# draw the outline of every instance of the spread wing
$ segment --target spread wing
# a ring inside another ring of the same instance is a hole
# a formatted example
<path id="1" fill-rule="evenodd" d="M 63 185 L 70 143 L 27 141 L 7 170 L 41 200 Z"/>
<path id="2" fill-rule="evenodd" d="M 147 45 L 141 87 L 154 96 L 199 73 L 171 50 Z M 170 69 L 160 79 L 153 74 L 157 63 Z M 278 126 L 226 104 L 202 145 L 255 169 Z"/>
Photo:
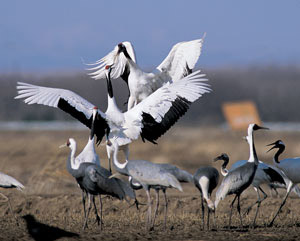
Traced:
<path id="1" fill-rule="evenodd" d="M 205 35 L 203 38 L 190 41 L 177 43 L 171 50 L 168 55 L 163 61 L 157 68 L 160 72 L 166 72 L 169 74 L 173 81 L 176 81 L 187 75 L 191 73 L 196 64 L 201 53 L 203 43 Z"/>
<path id="2" fill-rule="evenodd" d="M 189 75 L 176 82 L 171 83 L 167 83 L 153 93 L 133 108 L 127 111 L 124 115 L 126 120 L 124 128 L 124 132 L 132 139 L 137 139 L 140 134 L 143 140 L 145 139 L 155 143 L 155 141 L 169 129 L 188 109 L 191 103 L 195 101 L 202 96 L 202 95 L 211 91 L 208 84 L 204 82 L 208 80 L 202 77 L 206 76 L 198 71 L 196 72 Z"/>
<path id="3" fill-rule="evenodd" d="M 69 90 L 64 89 L 44 87 L 21 82 L 18 82 L 17 88 L 18 94 L 14 99 L 24 99 L 25 104 L 39 104 L 48 106 L 58 108 L 69 114 L 76 119 L 91 129 L 92 117 L 92 111 L 95 105 L 92 104 L 77 94 Z M 97 137 L 97 142 L 101 141 L 103 137 L 108 126 L 104 113 L 98 110 L 99 115 L 97 115 L 97 119 L 95 121 L 95 133 Z"/>

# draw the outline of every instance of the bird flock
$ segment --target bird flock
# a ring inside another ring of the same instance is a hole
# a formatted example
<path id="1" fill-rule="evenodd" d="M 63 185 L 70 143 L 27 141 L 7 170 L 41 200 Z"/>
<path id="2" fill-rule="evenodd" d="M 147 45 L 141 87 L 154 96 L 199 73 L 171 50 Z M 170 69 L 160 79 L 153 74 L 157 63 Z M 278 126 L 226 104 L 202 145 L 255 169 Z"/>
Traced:
<path id="1" fill-rule="evenodd" d="M 241 227 L 244 227 L 241 211 L 240 197 L 245 190 L 251 186 L 255 189 L 257 196 L 257 201 L 247 209 L 246 214 L 256 205 L 256 213 L 252 224 L 254 228 L 261 203 L 268 197 L 260 185 L 267 184 L 271 189 L 286 188 L 286 194 L 281 204 L 269 225 L 272 226 L 281 209 L 284 205 L 288 196 L 292 190 L 300 197 L 300 191 L 297 185 L 300 181 L 300 158 L 279 159 L 280 154 L 285 150 L 285 144 L 280 140 L 270 144 L 271 150 L 278 149 L 274 156 L 274 166 L 266 164 L 259 160 L 255 147 L 254 132 L 261 129 L 269 129 L 255 124 L 249 124 L 246 139 L 249 146 L 249 160 L 238 160 L 228 171 L 229 156 L 225 153 L 221 153 L 213 161 L 223 161 L 220 172 L 212 166 L 203 166 L 196 170 L 194 175 L 171 164 L 163 163 L 154 163 L 148 160 L 139 160 L 131 159 L 129 153 L 129 145 L 140 137 L 145 142 L 157 143 L 158 138 L 165 134 L 188 110 L 190 105 L 206 93 L 210 93 L 211 89 L 204 74 L 199 71 L 193 71 L 201 52 L 205 36 L 200 39 L 177 43 L 158 67 L 156 73 L 146 73 L 138 66 L 133 45 L 129 42 L 122 42 L 114 47 L 113 51 L 94 63 L 89 65 L 89 74 L 92 78 L 106 81 L 108 105 L 106 111 L 102 112 L 97 106 L 70 90 L 45 87 L 22 82 L 18 82 L 16 99 L 23 99 L 26 104 L 38 104 L 60 109 L 69 114 L 89 128 L 90 132 L 87 143 L 80 154 L 76 154 L 76 141 L 72 138 L 66 138 L 67 142 L 59 147 L 68 147 L 71 152 L 66 162 L 68 172 L 73 176 L 82 192 L 82 200 L 84 217 L 82 229 L 88 228 L 88 219 L 91 209 L 94 209 L 96 220 L 102 231 L 103 227 L 102 195 L 126 201 L 130 206 L 133 199 L 137 207 L 142 204 L 136 199 L 135 190 L 144 189 L 147 199 L 146 230 L 154 230 L 159 204 L 159 194 L 162 190 L 164 197 L 164 229 L 167 225 L 167 211 L 168 207 L 167 188 L 174 188 L 182 192 L 181 182 L 193 183 L 200 193 L 202 229 L 205 229 L 205 205 L 207 209 L 207 218 L 206 227 L 210 229 L 210 214 L 213 214 L 215 224 L 215 215 L 219 202 L 231 194 L 235 195 L 230 207 L 228 228 L 230 228 L 233 208 L 236 201 Z M 126 82 L 129 92 L 127 111 L 122 112 L 118 107 L 113 88 L 113 79 L 121 78 Z M 22 184 L 6 174 L 0 173 L 0 187 L 24 189 Z M 96 152 L 96 147 L 104 138 L 108 160 L 108 170 L 101 166 L 100 159 Z M 154 189 L 156 202 L 153 215 L 150 189 Z M 125 160 L 120 161 L 118 155 L 119 149 L 124 152 Z M 100 216 L 95 200 L 99 196 Z M 0 193 L 4 200 L 8 202 L 11 210 L 11 205 L 8 198 Z M 129 181 L 125 181 L 118 176 L 127 176 Z M 211 195 L 217 187 L 215 198 Z M 221 174 L 223 178 L 219 184 Z"/>

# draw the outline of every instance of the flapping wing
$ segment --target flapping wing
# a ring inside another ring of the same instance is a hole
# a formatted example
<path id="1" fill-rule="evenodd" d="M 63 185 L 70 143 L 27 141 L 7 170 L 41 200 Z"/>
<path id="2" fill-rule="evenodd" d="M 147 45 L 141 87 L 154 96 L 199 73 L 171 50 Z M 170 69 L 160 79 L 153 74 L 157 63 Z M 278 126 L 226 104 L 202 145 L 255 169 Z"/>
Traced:
<path id="1" fill-rule="evenodd" d="M 91 128 L 92 118 L 92 111 L 95 106 L 77 94 L 69 90 L 64 89 L 44 87 L 21 82 L 18 82 L 17 88 L 18 94 L 14 99 L 24 99 L 25 104 L 39 104 L 48 106 L 58 108 L 69 114 L 75 118 L 88 127 Z M 97 115 L 97 119 L 95 121 L 95 131 L 97 138 L 97 142 L 101 141 L 105 133 L 106 129 L 108 129 L 108 125 L 105 118 L 105 114 L 99 110 L 98 111 L 99 115 Z"/>
<path id="2" fill-rule="evenodd" d="M 176 82 L 171 83 L 167 83 L 153 93 L 133 108 L 128 111 L 124 114 L 127 124 L 132 126 L 124 126 L 124 132 L 132 139 L 136 139 L 140 134 L 143 140 L 147 140 L 154 143 L 162 135 L 188 110 L 190 104 L 202 96 L 202 95 L 211 91 L 208 84 L 204 82 L 208 80 L 202 77 L 206 76 L 199 71 L 198 71 L 189 75 Z"/>
<path id="3" fill-rule="evenodd" d="M 169 74 L 173 81 L 176 81 L 187 75 L 191 73 L 196 64 L 201 53 L 203 43 L 205 35 L 204 38 L 185 42 L 176 43 L 171 50 L 168 55 L 163 61 L 157 68 L 160 72 L 166 72 Z"/>
<path id="4" fill-rule="evenodd" d="M 127 63 L 127 59 L 124 54 L 125 53 L 120 52 L 118 46 L 119 45 L 115 46 L 114 50 L 104 57 L 92 64 L 89 64 L 95 66 L 87 70 L 94 71 L 89 74 L 90 75 L 95 79 L 104 79 L 105 77 L 105 66 L 107 65 L 111 66 L 111 65 L 115 66 L 112 69 L 110 74 L 111 78 L 115 79 L 121 77 L 127 82 L 130 69 L 129 71 L 129 66 Z M 134 49 L 130 42 L 126 41 L 121 43 L 125 46 L 128 53 L 133 61 L 136 62 L 135 54 Z"/>

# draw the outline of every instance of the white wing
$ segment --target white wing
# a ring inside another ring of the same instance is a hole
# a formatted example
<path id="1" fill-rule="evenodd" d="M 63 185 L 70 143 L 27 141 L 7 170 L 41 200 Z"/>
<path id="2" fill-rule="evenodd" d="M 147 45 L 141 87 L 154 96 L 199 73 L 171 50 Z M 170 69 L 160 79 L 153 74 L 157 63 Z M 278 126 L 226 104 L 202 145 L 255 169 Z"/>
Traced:
<path id="1" fill-rule="evenodd" d="M 48 106 L 58 108 L 69 114 L 75 118 L 88 127 L 91 128 L 92 116 L 92 111 L 95 106 L 77 94 L 69 90 L 64 89 L 44 87 L 21 82 L 18 82 L 17 88 L 18 94 L 14 99 L 24 99 L 24 102 L 30 105 L 33 104 L 39 104 Z M 107 126 L 106 121 L 106 115 L 98 109 L 99 117 L 96 121 L 95 128 L 95 132 L 97 136 L 97 142 L 101 140 L 105 133 L 105 130 Z"/>
<path id="2" fill-rule="evenodd" d="M 133 108 L 124 113 L 125 119 L 124 133 L 132 139 L 137 139 L 140 133 L 143 139 L 153 142 L 170 128 L 187 110 L 190 104 L 198 99 L 205 93 L 209 93 L 211 90 L 208 84 L 203 82 L 208 80 L 202 77 L 206 76 L 199 71 L 196 72 L 189 75 L 176 82 L 171 83 L 167 83 L 149 96 Z"/>
<path id="3" fill-rule="evenodd" d="M 186 42 L 181 42 L 174 45 L 168 55 L 163 61 L 157 68 L 160 72 L 166 72 L 169 74 L 173 81 L 177 81 L 191 72 L 191 71 L 195 66 L 201 53 L 203 43 L 205 35 L 203 38 Z"/>
<path id="4" fill-rule="evenodd" d="M 115 46 L 114 50 L 104 57 L 94 63 L 89 65 L 93 65 L 96 67 L 90 68 L 87 70 L 94 71 L 89 74 L 90 75 L 95 79 L 104 79 L 105 77 L 105 66 L 108 65 L 113 65 L 113 67 L 110 74 L 111 78 L 115 79 L 121 77 L 125 72 L 130 71 L 126 69 L 127 61 L 128 61 L 124 54 L 122 52 L 120 53 L 117 51 L 119 50 L 118 46 L 119 45 Z M 121 43 L 125 46 L 127 51 L 133 61 L 136 62 L 135 54 L 134 49 L 130 42 L 126 41 Z"/>

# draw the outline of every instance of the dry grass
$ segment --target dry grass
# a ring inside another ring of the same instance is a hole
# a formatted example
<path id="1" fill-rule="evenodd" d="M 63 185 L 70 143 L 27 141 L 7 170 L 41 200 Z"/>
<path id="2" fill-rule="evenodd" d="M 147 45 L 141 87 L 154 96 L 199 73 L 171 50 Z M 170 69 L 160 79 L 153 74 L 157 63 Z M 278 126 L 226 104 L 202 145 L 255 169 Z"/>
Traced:
<path id="1" fill-rule="evenodd" d="M 198 191 L 190 184 L 183 185 L 184 193 L 173 190 L 168 191 L 170 201 L 167 230 L 163 231 L 163 216 L 159 215 L 155 232 L 148 233 L 144 231 L 146 213 L 144 205 L 138 213 L 134 207 L 129 208 L 125 202 L 108 199 L 104 199 L 104 229 L 102 233 L 92 221 L 93 217 L 92 213 L 88 231 L 81 232 L 81 228 L 83 221 L 80 192 L 74 180 L 66 171 L 66 163 L 69 153 L 69 149 L 59 149 L 58 146 L 66 142 L 69 137 L 76 138 L 78 150 L 82 150 L 88 139 L 88 131 L 72 132 L 50 132 L 34 131 L 32 132 L 1 132 L 0 145 L 0 170 L 15 177 L 27 187 L 23 194 L 15 190 L 0 190 L 10 197 L 14 209 L 18 217 L 29 213 L 35 216 L 41 222 L 74 232 L 80 232 L 81 238 L 94 239 L 150 240 L 167 239 L 221 239 L 258 239 L 265 240 L 284 239 L 292 239 L 298 235 L 300 222 L 298 208 L 300 200 L 292 196 L 287 203 L 276 223 L 277 228 L 264 228 L 268 222 L 281 201 L 281 198 L 269 198 L 262 205 L 262 210 L 259 214 L 257 221 L 259 228 L 254 230 L 249 229 L 243 230 L 235 229 L 231 231 L 223 228 L 227 225 L 229 206 L 232 199 L 231 196 L 219 204 L 217 214 L 217 231 L 210 232 L 201 230 L 199 220 L 200 208 Z M 204 165 L 212 165 L 219 169 L 222 164 L 212 162 L 213 158 L 223 152 L 228 153 L 232 160 L 247 159 L 249 155 L 248 145 L 241 139 L 245 132 L 233 132 L 215 128 L 196 128 L 177 127 L 160 139 L 158 145 L 146 144 L 139 141 L 133 143 L 130 150 L 131 159 L 144 159 L 156 162 L 168 162 L 194 173 L 196 169 Z M 300 133 L 289 133 L 266 131 L 260 131 L 255 134 L 255 141 L 259 158 L 263 161 L 271 163 L 273 153 L 266 153 L 267 149 L 265 145 L 281 138 L 285 142 L 287 147 L 283 157 L 298 156 L 300 148 Z M 21 220 L 18 228 L 9 212 L 6 204 L 0 204 L 0 238 L 17 240 L 29 238 L 24 224 Z M 252 190 L 247 190 L 242 199 L 242 207 L 244 208 L 255 201 L 256 195 Z M 107 160 L 104 146 L 99 146 L 97 150 L 103 166 L 107 167 Z M 146 203 L 146 199 L 143 191 L 138 191 L 137 196 L 140 201 Z M 244 223 L 249 225 L 254 215 L 253 210 L 249 216 L 244 217 Z M 239 225 L 237 215 L 234 214 L 233 225 Z"/>

